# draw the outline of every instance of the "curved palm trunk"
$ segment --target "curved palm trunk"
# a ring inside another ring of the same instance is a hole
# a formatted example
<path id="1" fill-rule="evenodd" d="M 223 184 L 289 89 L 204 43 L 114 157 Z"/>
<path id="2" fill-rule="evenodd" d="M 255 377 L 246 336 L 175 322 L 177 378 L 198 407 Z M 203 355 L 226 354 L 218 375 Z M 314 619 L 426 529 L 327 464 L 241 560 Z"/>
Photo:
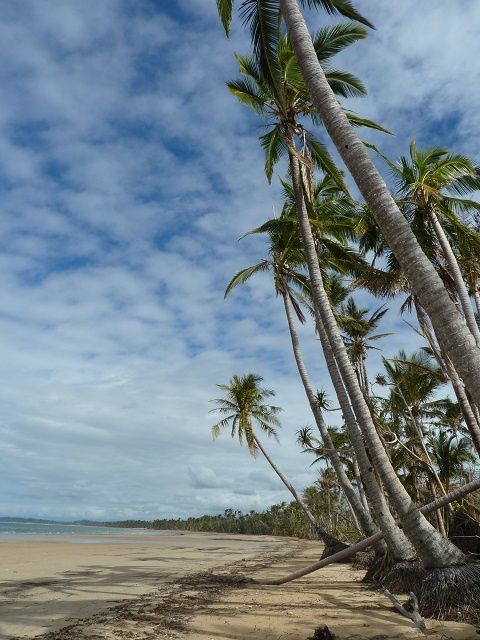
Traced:
<path id="1" fill-rule="evenodd" d="M 306 257 L 314 302 L 315 317 L 318 326 L 323 326 L 326 332 L 359 425 L 365 438 L 373 461 L 392 503 L 400 518 L 405 534 L 416 550 L 426 567 L 445 567 L 465 563 L 465 556 L 457 547 L 443 537 L 418 510 L 396 474 L 376 430 L 370 411 L 343 342 L 325 291 L 304 199 L 299 162 L 290 152 L 292 179 L 295 191 L 297 213 L 302 241 Z"/>
<path id="2" fill-rule="evenodd" d="M 477 346 L 480 346 L 480 331 L 476 321 L 471 302 L 459 265 L 447 237 L 439 220 L 434 211 L 430 211 L 429 215 L 446 260 L 451 272 L 467 325 L 475 339 Z"/>
<path id="3" fill-rule="evenodd" d="M 303 511 L 311 524 L 314 530 L 322 540 L 327 547 L 333 547 L 338 545 L 339 541 L 320 527 L 316 519 L 293 486 L 275 464 L 266 451 L 258 437 L 254 433 L 253 439 L 261 452 L 287 489 L 292 495 L 297 503 Z"/>
<path id="4" fill-rule="evenodd" d="M 362 529 L 366 535 L 372 535 L 378 531 L 369 514 L 364 508 L 355 490 L 347 476 L 343 465 L 336 451 L 321 412 L 318 406 L 303 359 L 291 304 L 288 293 L 282 292 L 283 299 L 296 363 L 304 388 L 309 403 L 324 444 L 327 450 L 327 455 L 335 471 L 339 483 L 352 509 L 354 515 L 358 520 Z"/>
<path id="5" fill-rule="evenodd" d="M 315 52 L 310 35 L 296 0 L 280 0 L 280 5 L 302 74 L 316 108 L 334 144 L 353 177 L 412 287 L 431 319 L 442 346 L 450 357 L 476 404 L 480 406 L 480 352 L 462 316 L 450 299 L 438 274 L 421 249 L 412 230 L 395 203 L 386 185 L 369 156 L 363 144 L 353 129 L 329 86 Z"/>

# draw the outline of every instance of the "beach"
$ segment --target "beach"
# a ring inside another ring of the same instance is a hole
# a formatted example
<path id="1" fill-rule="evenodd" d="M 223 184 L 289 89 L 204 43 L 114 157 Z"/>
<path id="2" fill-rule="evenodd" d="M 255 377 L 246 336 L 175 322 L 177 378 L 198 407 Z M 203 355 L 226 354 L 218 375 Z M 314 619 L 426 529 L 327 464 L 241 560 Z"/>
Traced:
<path id="1" fill-rule="evenodd" d="M 384 595 L 368 588 L 360 582 L 365 572 L 353 570 L 348 564 L 332 565 L 319 572 L 282 586 L 263 586 L 262 578 L 280 576 L 316 560 L 322 552 L 320 543 L 283 538 L 209 534 L 144 535 L 134 538 L 119 533 L 115 536 L 103 536 L 101 543 L 82 536 L 72 536 L 70 541 L 0 541 L 0 564 L 2 568 L 0 587 L 0 637 L 4 640 L 40 637 L 51 640 L 186 638 L 190 640 L 272 640 L 305 640 L 312 637 L 316 628 L 327 625 L 337 638 L 353 640 L 420 637 L 412 623 L 398 614 Z M 465 624 L 427 621 L 430 638 L 464 640 L 479 637 L 476 628 Z M 255 583 L 244 582 L 244 576 L 256 579 Z"/>
<path id="2" fill-rule="evenodd" d="M 39 540 L 24 540 L 0 541 L 0 638 L 4 639 L 13 637 L 32 638 L 43 633 L 58 630 L 78 618 L 87 618 L 104 609 L 154 590 L 160 591 L 168 585 L 184 575 L 282 548 L 286 543 L 271 537 L 227 536 L 216 534 L 186 534 L 130 536 L 119 530 L 118 535 L 93 538 L 77 535 L 51 541 Z"/>

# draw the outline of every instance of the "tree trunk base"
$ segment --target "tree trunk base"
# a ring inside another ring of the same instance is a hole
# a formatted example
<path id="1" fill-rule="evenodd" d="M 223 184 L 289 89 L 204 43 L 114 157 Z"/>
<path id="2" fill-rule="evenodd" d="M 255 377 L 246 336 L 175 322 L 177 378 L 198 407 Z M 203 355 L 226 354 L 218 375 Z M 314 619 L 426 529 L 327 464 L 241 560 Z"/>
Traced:
<path id="1" fill-rule="evenodd" d="M 480 620 L 480 565 L 472 563 L 451 567 L 441 568 L 424 568 L 420 563 L 416 562 L 401 562 L 394 564 L 392 568 L 381 580 L 381 586 L 394 593 L 408 593 L 412 592 L 417 596 L 419 604 L 419 611 L 422 616 L 434 618 L 440 620 L 453 620 L 478 624 Z"/>
<path id="2" fill-rule="evenodd" d="M 356 570 L 362 570 L 369 571 L 375 559 L 375 552 L 372 550 L 368 551 L 361 551 L 355 554 L 354 559 L 352 563 L 352 568 Z M 363 580 L 365 581 L 365 577 Z"/>
<path id="3" fill-rule="evenodd" d="M 371 552 L 364 555 L 368 555 L 369 557 L 365 559 L 370 561 L 368 565 L 364 567 L 366 569 L 366 573 L 361 582 L 377 585 L 383 584 L 383 578 L 387 575 L 390 570 L 392 565 L 389 554 Z"/>
<path id="4" fill-rule="evenodd" d="M 338 552 L 348 548 L 350 546 L 340 541 L 336 541 L 336 542 L 325 547 L 322 554 L 320 559 L 324 559 Z M 350 563 L 355 556 L 351 556 L 343 560 L 340 560 L 339 563 Z"/>

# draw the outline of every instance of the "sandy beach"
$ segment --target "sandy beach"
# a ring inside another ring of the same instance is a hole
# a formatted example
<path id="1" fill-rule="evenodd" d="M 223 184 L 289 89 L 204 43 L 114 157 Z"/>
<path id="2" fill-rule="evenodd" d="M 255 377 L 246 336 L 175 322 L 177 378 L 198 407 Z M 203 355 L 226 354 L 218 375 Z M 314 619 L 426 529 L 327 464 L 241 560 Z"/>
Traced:
<path id="1" fill-rule="evenodd" d="M 251 537 L 198 534 L 175 535 L 169 536 L 145 536 L 133 539 L 125 536 L 105 537 L 101 543 L 89 542 L 88 538 L 74 537 L 69 542 L 23 541 L 0 541 L 0 638 L 32 638 L 43 633 L 58 630 L 78 618 L 87 618 L 99 611 L 128 599 L 132 599 L 155 589 L 160 592 L 169 584 L 185 574 L 232 562 L 284 547 L 286 542 L 270 537 Z"/>
<path id="2" fill-rule="evenodd" d="M 262 577 L 282 575 L 317 559 L 321 550 L 318 543 L 269 537 L 229 536 L 218 534 L 186 534 L 167 536 L 146 536 L 134 543 L 127 537 L 116 537 L 100 544 L 78 540 L 71 542 L 37 542 L 13 541 L 0 543 L 0 562 L 2 569 L 0 588 L 0 638 L 7 640 L 39 637 L 51 640 L 186 638 L 193 640 L 271 640 L 308 640 L 319 626 L 327 625 L 337 638 L 353 640 L 421 637 L 412 623 L 399 615 L 383 595 L 372 591 L 360 582 L 364 572 L 354 570 L 348 565 L 333 565 L 317 573 L 280 587 L 261 586 Z M 478 630 L 468 625 L 427 621 L 429 638 L 463 640 L 478 638 Z M 242 583 L 242 576 L 254 577 L 256 583 Z"/>

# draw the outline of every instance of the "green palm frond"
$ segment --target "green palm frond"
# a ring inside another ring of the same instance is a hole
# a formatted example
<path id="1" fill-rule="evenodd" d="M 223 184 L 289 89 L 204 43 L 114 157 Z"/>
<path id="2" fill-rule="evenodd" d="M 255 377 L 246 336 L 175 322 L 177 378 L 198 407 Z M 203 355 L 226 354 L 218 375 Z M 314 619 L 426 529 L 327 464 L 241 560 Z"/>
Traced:
<path id="1" fill-rule="evenodd" d="M 227 81 L 226 85 L 229 91 L 242 103 L 252 108 L 257 114 L 264 115 L 268 98 L 264 93 L 260 91 L 253 81 L 248 78 Z"/>
<path id="2" fill-rule="evenodd" d="M 357 11 L 350 0 L 300 0 L 301 6 L 309 8 L 319 8 L 323 10 L 328 14 L 333 15 L 338 14 L 361 23 L 370 28 L 374 29 L 374 25 Z"/>
<path id="3" fill-rule="evenodd" d="M 240 15 L 243 21 L 250 29 L 252 43 L 254 51 L 254 57 L 258 62 L 264 77 L 268 78 L 272 87 L 276 85 L 278 81 L 280 73 L 276 54 L 279 35 L 279 5 L 278 0 L 244 0 L 240 6 Z"/>
<path id="4" fill-rule="evenodd" d="M 362 97 L 367 94 L 366 88 L 359 78 L 358 78 L 353 74 L 338 70 L 328 70 L 325 74 L 327 80 L 332 90 L 335 94 L 345 98 L 354 97 Z M 375 128 L 384 132 L 388 132 L 382 128 L 378 129 L 378 124 L 372 123 L 376 126 L 369 128 Z M 369 126 L 364 124 L 363 124 L 360 126 Z"/>
<path id="5" fill-rule="evenodd" d="M 345 111 L 345 114 L 351 125 L 355 127 L 364 127 L 379 131 L 385 133 L 389 135 L 394 135 L 393 133 L 379 124 L 372 120 L 360 117 L 350 111 Z"/>
<path id="6" fill-rule="evenodd" d="M 312 41 L 319 61 L 323 63 L 350 45 L 366 37 L 368 32 L 356 23 L 348 22 L 324 27 L 312 35 Z"/>
<path id="7" fill-rule="evenodd" d="M 252 277 L 255 273 L 267 271 L 271 266 L 271 262 L 264 260 L 259 263 L 250 267 L 248 267 L 238 272 L 231 280 L 227 286 L 224 294 L 224 298 L 226 298 L 232 290 L 232 289 L 241 284 L 243 284 Z"/>
<path id="8" fill-rule="evenodd" d="M 232 15 L 233 5 L 233 0 L 217 0 L 217 7 L 219 15 L 227 37 L 230 35 L 230 31 Z"/>
<path id="9" fill-rule="evenodd" d="M 305 135 L 305 139 L 314 165 L 324 173 L 331 177 L 337 186 L 346 193 L 348 192 L 342 173 L 337 167 L 325 145 L 320 142 L 310 133 L 306 132 Z"/>
<path id="10" fill-rule="evenodd" d="M 279 127 L 275 126 L 268 132 L 259 138 L 261 145 L 265 152 L 265 172 L 269 183 L 271 182 L 275 165 L 277 164 L 280 159 L 288 153 L 288 148 L 285 141 L 280 132 Z"/>

